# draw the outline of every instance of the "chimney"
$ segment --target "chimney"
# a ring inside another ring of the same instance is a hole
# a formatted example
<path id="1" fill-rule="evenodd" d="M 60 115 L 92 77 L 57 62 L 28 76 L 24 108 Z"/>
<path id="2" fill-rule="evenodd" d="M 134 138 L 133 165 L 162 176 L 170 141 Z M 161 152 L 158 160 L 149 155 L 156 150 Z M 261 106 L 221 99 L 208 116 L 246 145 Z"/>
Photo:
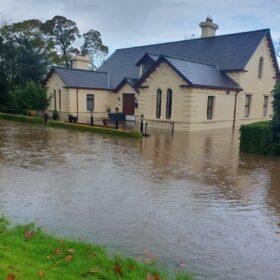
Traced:
<path id="1" fill-rule="evenodd" d="M 201 31 L 201 36 L 202 38 L 206 37 L 210 37 L 215 36 L 216 30 L 218 29 L 218 25 L 214 23 L 212 18 L 209 16 L 207 16 L 206 21 L 200 23 Z"/>
<path id="2" fill-rule="evenodd" d="M 86 56 L 78 55 L 79 54 L 75 55 L 72 59 L 72 68 L 75 69 L 89 70 L 90 68 L 90 56 L 88 55 L 84 55 Z"/>

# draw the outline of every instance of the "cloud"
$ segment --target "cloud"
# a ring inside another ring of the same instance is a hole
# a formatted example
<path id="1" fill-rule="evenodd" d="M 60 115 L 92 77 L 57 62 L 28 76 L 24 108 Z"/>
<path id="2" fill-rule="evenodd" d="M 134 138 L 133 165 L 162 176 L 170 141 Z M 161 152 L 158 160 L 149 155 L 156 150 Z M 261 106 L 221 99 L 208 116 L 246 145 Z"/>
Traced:
<path id="1" fill-rule="evenodd" d="M 272 31 L 272 36 L 276 38 L 280 38 L 280 0 L 251 0 L 247 1 L 235 0 L 217 0 L 213 1 L 197 0 L 144 0 L 140 1 L 128 0 L 61 0 L 63 1 L 51 0 L 47 1 L 43 0 L 10 0 L 8 1 L 0 0 L 1 8 L 1 15 L 13 21 L 18 21 L 29 18 L 38 18 L 42 20 L 46 20 L 58 14 L 63 15 L 77 22 L 81 32 L 85 32 L 91 28 L 97 29 L 101 32 L 105 44 L 109 46 L 111 51 L 117 48 L 184 39 L 187 33 L 200 35 L 199 22 L 205 19 L 206 15 L 210 14 L 219 26 L 218 34 L 231 33 L 271 27 Z"/>

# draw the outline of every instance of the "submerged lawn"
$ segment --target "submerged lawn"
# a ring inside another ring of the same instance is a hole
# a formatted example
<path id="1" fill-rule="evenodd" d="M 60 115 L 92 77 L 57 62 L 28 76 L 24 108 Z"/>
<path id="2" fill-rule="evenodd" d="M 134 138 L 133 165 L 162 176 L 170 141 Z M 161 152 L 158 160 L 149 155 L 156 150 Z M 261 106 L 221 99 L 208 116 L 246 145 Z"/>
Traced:
<path id="1" fill-rule="evenodd" d="M 47 234 L 31 225 L 9 227 L 5 219 L 0 217 L 0 279 L 12 280 L 53 279 L 57 280 L 64 279 L 134 279 L 141 279 L 152 280 L 167 279 L 186 280 L 193 279 L 189 276 L 182 273 L 172 276 L 168 275 L 167 271 L 163 271 L 152 264 L 139 263 L 132 259 L 124 258 L 117 256 L 114 258 L 109 257 L 103 248 L 85 243 L 59 239 Z"/>

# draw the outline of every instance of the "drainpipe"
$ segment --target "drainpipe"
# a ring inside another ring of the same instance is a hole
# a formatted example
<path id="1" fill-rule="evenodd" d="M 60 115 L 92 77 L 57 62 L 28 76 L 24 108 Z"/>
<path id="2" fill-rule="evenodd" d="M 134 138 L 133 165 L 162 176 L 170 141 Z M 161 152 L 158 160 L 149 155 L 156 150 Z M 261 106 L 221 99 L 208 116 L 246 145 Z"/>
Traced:
<path id="1" fill-rule="evenodd" d="M 239 92 L 238 90 L 235 94 L 235 98 L 234 111 L 233 126 L 233 130 L 235 130 L 236 123 L 236 119 L 237 107 L 237 100 Z"/>
<path id="2" fill-rule="evenodd" d="M 78 95 L 79 89 L 76 89 L 76 104 L 77 108 L 76 106 L 77 112 L 76 111 L 77 116 L 77 120 L 78 119 L 79 113 L 79 104 Z"/>

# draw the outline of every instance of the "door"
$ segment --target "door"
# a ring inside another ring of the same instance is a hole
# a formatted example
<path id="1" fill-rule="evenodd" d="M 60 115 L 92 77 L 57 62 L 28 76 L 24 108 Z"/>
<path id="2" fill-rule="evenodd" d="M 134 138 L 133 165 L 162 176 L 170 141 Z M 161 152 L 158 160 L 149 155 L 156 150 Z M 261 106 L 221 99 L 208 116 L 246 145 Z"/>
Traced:
<path id="1" fill-rule="evenodd" d="M 127 115 L 133 116 L 135 112 L 135 95 L 133 94 L 123 94 L 123 112 L 126 116 Z"/>

